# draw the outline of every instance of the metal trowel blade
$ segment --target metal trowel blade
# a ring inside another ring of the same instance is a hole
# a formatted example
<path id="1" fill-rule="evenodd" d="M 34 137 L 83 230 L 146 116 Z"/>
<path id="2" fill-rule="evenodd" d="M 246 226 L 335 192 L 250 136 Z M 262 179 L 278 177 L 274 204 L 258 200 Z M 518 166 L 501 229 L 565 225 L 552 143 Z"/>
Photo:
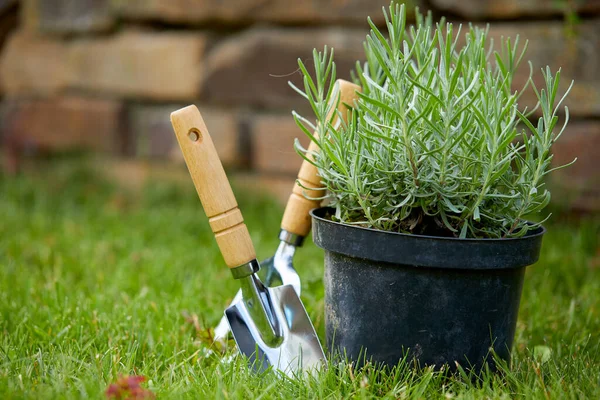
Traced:
<path id="1" fill-rule="evenodd" d="M 286 285 L 273 288 L 267 288 L 275 319 L 280 321 L 284 340 L 276 347 L 269 347 L 262 339 L 242 299 L 225 310 L 225 314 L 235 341 L 241 353 L 248 357 L 255 369 L 262 371 L 272 366 L 289 376 L 295 376 L 299 371 L 310 372 L 315 371 L 325 366 L 325 356 L 315 330 L 303 305 L 292 285 Z"/>

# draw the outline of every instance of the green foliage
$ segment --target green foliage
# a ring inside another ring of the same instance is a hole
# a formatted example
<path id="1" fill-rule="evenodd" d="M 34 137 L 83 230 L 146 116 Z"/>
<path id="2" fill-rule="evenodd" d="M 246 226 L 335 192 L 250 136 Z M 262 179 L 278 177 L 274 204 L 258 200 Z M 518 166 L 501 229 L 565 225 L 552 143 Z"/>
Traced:
<path id="1" fill-rule="evenodd" d="M 565 129 L 569 114 L 566 106 L 564 126 L 557 128 L 557 111 L 565 96 L 558 98 L 560 70 L 553 75 L 549 68 L 543 69 L 544 88 L 536 88 L 531 78 L 532 65 L 527 85 L 519 91 L 511 91 L 513 80 L 528 45 L 521 46 L 518 38 L 501 40 L 498 51 L 493 51 L 487 30 L 469 26 L 464 35 L 443 20 L 434 25 L 430 15 L 424 16 L 418 13 L 415 26 L 406 26 L 405 6 L 392 4 L 386 14 L 387 38 L 369 18 L 371 30 L 365 41 L 365 64 L 357 63 L 354 80 L 362 86 L 359 100 L 349 112 L 348 123 L 333 126 L 328 116 L 336 92 L 331 89 L 336 74 L 332 51 L 314 52 L 314 80 L 300 59 L 299 64 L 304 77 L 304 89 L 293 88 L 308 100 L 316 117 L 317 125 L 293 112 L 296 122 L 318 145 L 319 151 L 312 156 L 320 174 L 336 212 L 334 218 L 340 221 L 383 230 L 469 237 L 517 237 L 538 226 L 524 221 L 524 215 L 540 212 L 551 200 L 542 180 L 550 171 L 551 147 Z M 519 108 L 519 97 L 530 84 L 538 97 L 541 116 L 535 124 L 529 121 L 532 112 Z M 310 134 L 311 129 L 318 129 L 319 140 Z M 304 157 L 306 151 L 297 144 L 296 148 Z"/>

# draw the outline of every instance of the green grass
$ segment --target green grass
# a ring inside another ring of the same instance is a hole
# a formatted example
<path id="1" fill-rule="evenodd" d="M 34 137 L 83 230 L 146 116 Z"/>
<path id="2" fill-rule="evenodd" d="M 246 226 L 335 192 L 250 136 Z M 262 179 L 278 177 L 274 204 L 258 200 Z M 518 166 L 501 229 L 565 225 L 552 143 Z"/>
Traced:
<path id="1" fill-rule="evenodd" d="M 223 357 L 209 349 L 204 328 L 215 325 L 237 287 L 223 263 L 191 183 L 185 188 L 156 182 L 140 193 L 124 193 L 81 169 L 54 165 L 41 174 L 13 179 L 0 177 L 0 386 L 0 398 L 103 398 L 106 387 L 121 374 L 140 374 L 149 378 L 147 385 L 160 398 L 443 398 L 600 398 L 600 262 L 598 258 L 600 220 L 591 218 L 575 223 L 554 218 L 546 238 L 540 262 L 528 269 L 519 317 L 511 370 L 503 376 L 484 374 L 479 381 L 461 375 L 446 377 L 430 370 L 415 371 L 406 363 L 390 372 L 379 372 L 370 367 L 358 372 L 346 363 L 336 363 L 316 378 L 292 380 L 279 378 L 273 373 L 253 374 L 231 348 Z M 276 247 L 281 208 L 268 201 L 248 194 L 238 196 L 260 258 L 268 257 Z M 310 242 L 296 256 L 303 283 L 303 299 L 321 335 L 323 331 L 322 253 Z M 201 329 L 190 322 L 196 314 Z"/>

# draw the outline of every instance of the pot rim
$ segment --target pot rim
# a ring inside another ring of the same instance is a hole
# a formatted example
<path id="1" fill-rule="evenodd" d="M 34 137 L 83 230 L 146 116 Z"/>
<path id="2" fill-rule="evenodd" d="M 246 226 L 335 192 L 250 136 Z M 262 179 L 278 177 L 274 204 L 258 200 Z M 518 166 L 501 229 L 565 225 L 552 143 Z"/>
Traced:
<path id="1" fill-rule="evenodd" d="M 314 218 L 324 222 L 350 228 L 380 233 L 406 237 L 418 237 L 438 240 L 451 241 L 463 241 L 477 242 L 482 241 L 489 242 L 500 241 L 504 242 L 509 241 L 527 240 L 539 236 L 543 236 L 547 230 L 543 225 L 539 225 L 535 230 L 529 232 L 523 236 L 519 237 L 501 238 L 463 238 L 440 236 L 436 236 L 387 231 L 378 229 L 362 227 L 357 225 L 347 224 L 327 219 L 318 214 L 323 214 L 329 210 L 335 210 L 331 207 L 320 207 L 311 210 L 310 215 Z M 534 224 L 530 221 L 525 221 L 529 224 Z"/>
<path id="2" fill-rule="evenodd" d="M 435 268 L 473 270 L 490 270 L 520 268 L 534 264 L 539 259 L 542 243 L 542 238 L 546 230 L 541 226 L 530 234 L 516 238 L 489 238 L 491 239 L 441 237 L 391 232 L 341 223 L 324 218 L 325 213 L 333 209 L 326 207 L 310 210 L 313 221 L 313 242 L 326 251 L 340 254 L 350 257 L 363 259 L 369 262 L 391 264 L 397 266 L 430 267 Z"/>

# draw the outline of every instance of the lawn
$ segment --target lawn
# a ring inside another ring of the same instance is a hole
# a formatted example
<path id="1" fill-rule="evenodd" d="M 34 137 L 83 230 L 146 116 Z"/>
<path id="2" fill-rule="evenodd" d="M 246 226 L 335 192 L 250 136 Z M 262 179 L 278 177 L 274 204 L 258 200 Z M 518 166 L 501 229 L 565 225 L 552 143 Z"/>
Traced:
<path id="1" fill-rule="evenodd" d="M 121 375 L 143 375 L 148 379 L 145 385 L 160 398 L 402 398 L 587 398 L 600 399 L 600 218 L 573 220 L 562 215 L 552 217 L 540 261 L 527 271 L 511 367 L 501 375 L 484 374 L 477 379 L 463 375 L 447 376 L 428 369 L 417 371 L 407 363 L 384 373 L 369 367 L 358 371 L 345 362 L 334 362 L 318 377 L 292 380 L 279 378 L 275 373 L 252 374 L 232 346 L 223 354 L 212 348 L 207 328 L 215 325 L 237 288 L 221 258 L 193 186 L 156 181 L 141 191 L 125 191 L 109 184 L 83 168 L 58 163 L 43 168 L 44 172 L 14 178 L 0 177 L 0 398 L 103 398 L 107 386 Z M 238 192 L 238 198 L 260 259 L 271 255 L 275 249 L 282 207 L 254 194 Z M 294 259 L 303 281 L 303 300 L 322 338 L 323 328 L 322 252 L 309 241 Z"/>

